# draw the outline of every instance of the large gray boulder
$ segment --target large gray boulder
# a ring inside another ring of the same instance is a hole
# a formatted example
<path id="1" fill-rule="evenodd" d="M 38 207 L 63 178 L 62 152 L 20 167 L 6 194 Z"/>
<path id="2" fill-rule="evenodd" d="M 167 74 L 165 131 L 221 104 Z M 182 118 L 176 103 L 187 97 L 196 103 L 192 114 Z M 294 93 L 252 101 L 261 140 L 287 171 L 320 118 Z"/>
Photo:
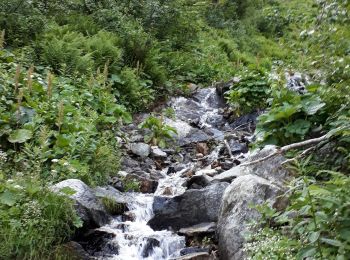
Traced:
<path id="1" fill-rule="evenodd" d="M 51 190 L 55 192 L 60 193 L 68 194 L 71 199 L 75 201 L 75 208 L 78 215 L 82 220 L 84 229 L 89 229 L 102 226 L 106 224 L 111 220 L 111 216 L 107 212 L 105 208 L 98 198 L 95 196 L 94 191 L 90 188 L 83 182 L 77 179 L 69 179 L 58 183 L 51 187 Z"/>
<path id="2" fill-rule="evenodd" d="M 231 170 L 231 174 L 235 177 L 233 181 L 225 191 L 221 204 L 217 230 L 219 241 L 219 248 L 221 259 L 226 260 L 238 260 L 246 258 L 242 250 L 245 242 L 244 234 L 249 231 L 252 231 L 250 223 L 259 220 L 262 215 L 251 205 L 261 205 L 266 203 L 279 209 L 285 207 L 285 202 L 279 196 L 283 191 L 283 184 L 289 176 L 288 171 L 280 165 L 284 158 L 280 155 L 261 162 L 248 165 L 235 167 Z M 249 157 L 246 163 L 254 161 L 265 157 L 269 154 L 275 151 L 275 147 L 269 146 L 262 150 L 254 153 Z"/>
<path id="3" fill-rule="evenodd" d="M 155 196 L 153 207 L 154 211 L 154 216 L 148 223 L 153 229 L 158 230 L 169 228 L 169 227 L 175 230 L 179 230 L 180 228 L 187 227 L 205 222 L 215 222 L 218 220 L 218 216 L 220 204 L 224 191 L 229 184 L 227 183 L 215 183 L 202 189 L 188 190 L 181 195 L 172 198 Z"/>

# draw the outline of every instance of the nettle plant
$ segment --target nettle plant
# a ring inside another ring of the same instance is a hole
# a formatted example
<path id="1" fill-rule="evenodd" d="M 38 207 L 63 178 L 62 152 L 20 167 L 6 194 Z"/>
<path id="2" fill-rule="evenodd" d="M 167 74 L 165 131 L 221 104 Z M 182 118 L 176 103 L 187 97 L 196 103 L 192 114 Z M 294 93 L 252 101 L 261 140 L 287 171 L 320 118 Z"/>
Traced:
<path id="1" fill-rule="evenodd" d="M 163 118 L 158 118 L 154 116 L 150 116 L 143 122 L 139 125 L 139 128 L 144 129 L 148 129 L 149 133 L 145 135 L 144 139 L 146 143 L 150 143 L 153 145 L 158 145 L 158 146 L 163 148 L 167 146 L 168 142 L 174 139 L 174 135 L 178 134 L 177 133 L 176 129 L 168 125 L 167 125 L 163 122 Z"/>

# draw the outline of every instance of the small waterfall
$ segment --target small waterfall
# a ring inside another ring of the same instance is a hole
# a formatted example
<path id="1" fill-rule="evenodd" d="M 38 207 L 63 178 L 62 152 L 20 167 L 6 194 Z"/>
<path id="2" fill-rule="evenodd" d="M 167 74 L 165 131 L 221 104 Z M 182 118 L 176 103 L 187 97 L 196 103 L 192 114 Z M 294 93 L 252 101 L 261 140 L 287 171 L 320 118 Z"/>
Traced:
<path id="1" fill-rule="evenodd" d="M 152 203 L 153 205 L 153 195 L 133 193 L 133 201 L 127 204 L 134 218 L 134 221 L 123 221 L 119 218 L 114 219 L 110 224 L 99 229 L 116 235 L 114 241 L 119 247 L 119 254 L 107 259 L 114 260 L 165 260 L 171 257 L 178 256 L 178 251 L 185 247 L 185 238 L 177 235 L 170 231 L 165 230 L 161 231 L 154 231 L 146 224 L 153 217 Z"/>
<path id="2" fill-rule="evenodd" d="M 169 168 L 164 168 L 159 174 L 164 177 L 158 180 L 158 187 L 154 194 L 126 193 L 131 198 L 127 204 L 131 218 L 126 220 L 121 217 L 117 217 L 109 224 L 99 229 L 115 235 L 112 242 L 118 245 L 118 254 L 111 257 L 102 259 L 119 260 L 167 260 L 180 256 L 180 251 L 186 247 L 185 237 L 178 235 L 171 231 L 167 230 L 156 231 L 146 224 L 153 218 L 153 208 L 154 196 L 173 197 L 183 194 L 187 190 L 185 183 L 189 179 L 185 177 L 187 173 L 195 172 L 199 168 L 206 170 L 210 169 L 210 164 L 219 158 L 220 151 L 224 148 L 223 144 L 220 144 L 207 155 L 206 165 L 196 160 L 190 161 L 186 161 L 183 169 L 171 174 L 167 174 Z M 178 129 L 178 133 L 177 138 L 184 139 L 191 135 L 197 134 L 209 138 L 215 138 L 219 136 L 222 141 L 224 134 L 222 128 L 225 121 L 219 110 L 223 107 L 221 99 L 217 94 L 215 88 L 200 89 L 192 98 L 179 97 L 173 98 L 169 104 L 175 111 L 176 118 L 170 119 L 166 118 L 165 123 Z M 212 133 L 211 137 L 203 134 L 205 129 Z M 192 142 L 198 142 L 195 138 Z"/>

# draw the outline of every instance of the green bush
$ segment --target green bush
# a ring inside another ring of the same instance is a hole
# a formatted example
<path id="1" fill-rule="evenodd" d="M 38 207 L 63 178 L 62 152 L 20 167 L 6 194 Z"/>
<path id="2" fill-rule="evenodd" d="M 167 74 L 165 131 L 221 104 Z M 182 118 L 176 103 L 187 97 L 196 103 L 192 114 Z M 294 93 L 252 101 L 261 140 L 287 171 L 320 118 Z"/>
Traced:
<path id="1" fill-rule="evenodd" d="M 26 75 L 28 71 L 14 63 L 4 63 L 0 67 L 0 71 L 3 76 L 0 80 L 1 87 L 0 92 L 3 98 L 0 102 L 0 146 L 8 153 L 9 158 L 3 171 L 6 175 L 11 176 L 13 171 L 34 171 L 45 180 L 53 182 L 69 178 L 77 178 L 93 185 L 105 183 L 109 175 L 114 174 L 118 166 L 118 146 L 115 141 L 113 125 L 121 122 L 130 120 L 130 115 L 126 112 L 124 107 L 116 103 L 116 99 L 111 93 L 110 89 L 105 77 L 102 73 L 89 80 L 84 78 L 74 80 L 62 77 L 52 77 L 52 74 L 45 75 L 31 72 L 30 82 Z M 13 75 L 17 75 L 13 81 Z"/>
<path id="2" fill-rule="evenodd" d="M 39 185 L 36 181 L 25 179 L 18 181 L 10 179 L 6 181 L 2 179 L 0 183 L 0 254 L 3 259 L 48 259 L 54 254 L 55 246 L 68 241 L 73 234 L 75 227 L 81 227 L 81 222 L 73 208 L 73 203 L 65 197 L 54 194 Z"/>
<path id="3" fill-rule="evenodd" d="M 39 35 L 45 28 L 47 21 L 46 17 L 29 1 L 22 1 L 2 0 L 0 3 L 0 28 L 6 31 L 6 41 L 7 45 L 13 47 L 27 45 Z"/>
<path id="4" fill-rule="evenodd" d="M 273 144 L 284 145 L 292 142 L 296 142 L 303 139 L 314 129 L 315 129 L 324 123 L 325 118 L 322 116 L 321 111 L 326 104 L 322 100 L 316 93 L 310 93 L 303 95 L 299 95 L 294 92 L 287 89 L 281 89 L 274 93 L 279 96 L 274 96 L 272 106 L 266 113 L 259 116 L 256 131 L 258 142 L 265 144 Z"/>
<path id="5" fill-rule="evenodd" d="M 346 259 L 350 252 L 349 229 L 350 212 L 348 206 L 350 194 L 348 187 L 350 180 L 349 176 L 337 172 L 320 170 L 314 177 L 305 175 L 304 169 L 305 165 L 302 168 L 298 167 L 299 173 L 303 175 L 296 179 L 291 183 L 289 192 L 288 192 L 290 203 L 287 209 L 282 212 L 277 212 L 273 209 L 265 207 L 259 208 L 264 217 L 263 230 L 259 230 L 257 234 L 252 234 L 251 241 L 244 247 L 251 259 L 263 259 L 268 256 L 271 259 L 303 259 L 307 258 L 324 259 Z"/>
<path id="6" fill-rule="evenodd" d="M 226 98 L 228 102 L 232 107 L 234 111 L 237 116 L 252 112 L 256 110 L 261 110 L 267 107 L 267 99 L 269 98 L 271 90 L 270 84 L 268 80 L 266 75 L 262 72 L 256 71 L 246 71 L 241 77 L 240 81 L 234 85 L 226 94 Z"/>
<path id="7" fill-rule="evenodd" d="M 42 62 L 46 65 L 50 66 L 55 73 L 67 74 L 71 74 L 77 72 L 84 73 L 91 71 L 93 66 L 93 61 L 90 53 L 86 52 L 85 47 L 85 43 L 86 39 L 81 33 L 75 32 L 70 32 L 67 27 L 56 27 L 51 30 L 47 33 L 44 36 L 38 43 L 37 54 Z"/>

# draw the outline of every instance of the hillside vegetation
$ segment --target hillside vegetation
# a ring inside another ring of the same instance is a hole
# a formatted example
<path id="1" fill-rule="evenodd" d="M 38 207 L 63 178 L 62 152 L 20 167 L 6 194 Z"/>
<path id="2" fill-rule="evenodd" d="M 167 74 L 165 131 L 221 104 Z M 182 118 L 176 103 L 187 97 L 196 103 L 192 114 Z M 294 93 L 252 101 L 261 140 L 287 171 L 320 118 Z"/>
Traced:
<path id="1" fill-rule="evenodd" d="M 328 134 L 327 142 L 316 145 L 311 152 L 297 156 L 303 151 L 292 151 L 287 156 L 298 159 L 289 164 L 297 177 L 289 185 L 289 206 L 281 212 L 265 207 L 259 208 L 264 217 L 257 234 L 251 234 L 251 241 L 245 249 L 252 259 L 348 259 L 350 252 L 350 51 L 350 2 L 346 0 L 220 0 L 215 1 L 177 0 L 94 0 L 0 0 L 0 143 L 0 259 L 60 259 L 56 249 L 70 237 L 82 224 L 74 212 L 72 203 L 65 197 L 48 192 L 50 185 L 69 178 L 77 178 L 92 186 L 107 184 L 108 178 L 118 171 L 120 156 L 116 135 L 123 124 L 130 122 L 133 113 L 144 111 L 174 95 L 187 95 L 191 83 L 206 87 L 215 81 L 226 81 L 237 75 L 242 80 L 225 94 L 233 112 L 237 116 L 259 110 L 264 112 L 258 119 L 255 142 L 252 149 L 268 144 L 281 146 Z M 310 84 L 306 86 L 306 93 L 300 94 L 286 88 L 286 73 L 293 74 L 298 72 L 308 76 Z"/>

